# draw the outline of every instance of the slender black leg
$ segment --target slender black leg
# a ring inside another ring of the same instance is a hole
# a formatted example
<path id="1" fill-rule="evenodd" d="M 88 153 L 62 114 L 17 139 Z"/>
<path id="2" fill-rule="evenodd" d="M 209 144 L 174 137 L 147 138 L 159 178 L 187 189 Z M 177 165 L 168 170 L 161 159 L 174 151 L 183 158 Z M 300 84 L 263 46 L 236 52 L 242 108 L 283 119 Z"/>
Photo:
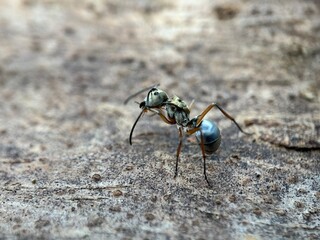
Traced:
<path id="1" fill-rule="evenodd" d="M 179 156 L 181 151 L 183 136 L 182 132 L 182 128 L 180 126 L 179 129 L 179 144 L 177 149 L 176 158 L 176 165 L 174 178 L 176 178 L 178 173 L 178 168 Z"/>
<path id="2" fill-rule="evenodd" d="M 209 181 L 207 177 L 206 170 L 206 159 L 205 152 L 204 143 L 202 131 L 200 129 L 201 137 L 201 143 L 200 145 L 202 153 L 203 160 L 203 164 L 204 176 L 207 183 L 209 187 L 211 187 L 211 183 L 210 185 Z"/>

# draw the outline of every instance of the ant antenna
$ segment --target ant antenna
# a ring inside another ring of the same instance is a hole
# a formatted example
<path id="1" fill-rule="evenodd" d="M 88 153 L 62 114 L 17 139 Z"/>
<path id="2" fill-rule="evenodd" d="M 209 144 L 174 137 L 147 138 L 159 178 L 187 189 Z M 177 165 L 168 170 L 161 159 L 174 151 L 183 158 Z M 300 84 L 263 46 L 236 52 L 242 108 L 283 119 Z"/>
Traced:
<path id="1" fill-rule="evenodd" d="M 141 112 L 134 123 L 134 126 L 133 124 L 132 128 L 130 132 L 129 141 L 130 145 L 132 145 L 132 135 L 135 127 L 137 123 L 144 113 L 145 112 L 145 108 L 144 110 L 143 108 Z"/>
<path id="2" fill-rule="evenodd" d="M 143 92 L 144 92 L 151 89 L 159 86 L 160 85 L 159 83 L 150 87 L 145 88 L 128 97 L 124 102 L 125 106 L 130 100 Z"/>

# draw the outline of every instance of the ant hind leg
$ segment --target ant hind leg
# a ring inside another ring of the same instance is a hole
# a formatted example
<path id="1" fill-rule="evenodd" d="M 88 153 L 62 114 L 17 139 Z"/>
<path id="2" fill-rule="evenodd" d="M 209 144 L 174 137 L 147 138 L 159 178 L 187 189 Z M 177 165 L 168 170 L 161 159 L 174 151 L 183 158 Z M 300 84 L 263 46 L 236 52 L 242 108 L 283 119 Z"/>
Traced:
<path id="1" fill-rule="evenodd" d="M 219 105 L 215 103 L 211 103 L 198 117 L 197 121 L 197 125 L 199 125 L 202 121 L 205 116 L 213 107 L 217 107 L 223 115 L 233 122 L 241 132 L 248 135 L 252 135 L 252 133 L 248 133 L 244 131 L 232 116 L 228 113 L 221 107 Z"/>

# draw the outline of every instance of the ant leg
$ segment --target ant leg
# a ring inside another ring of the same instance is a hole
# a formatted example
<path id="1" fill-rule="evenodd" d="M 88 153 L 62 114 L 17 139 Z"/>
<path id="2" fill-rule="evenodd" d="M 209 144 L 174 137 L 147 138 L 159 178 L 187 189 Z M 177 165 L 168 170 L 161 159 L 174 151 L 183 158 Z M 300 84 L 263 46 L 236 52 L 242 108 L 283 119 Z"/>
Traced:
<path id="1" fill-rule="evenodd" d="M 173 125 L 171 124 L 176 124 L 176 123 L 175 119 L 167 118 L 164 114 L 161 108 L 158 108 L 158 110 L 151 108 L 149 110 L 154 113 L 155 113 L 160 116 L 163 121 L 168 124 Z"/>
<path id="2" fill-rule="evenodd" d="M 144 113 L 145 113 L 146 109 L 144 107 L 138 117 L 134 123 L 134 125 L 132 127 L 131 132 L 130 130 L 129 141 L 130 145 L 132 145 L 132 135 L 135 127 L 137 123 Z"/>
<path id="3" fill-rule="evenodd" d="M 132 127 L 129 138 L 129 142 L 131 146 L 132 144 L 132 135 L 135 127 L 140 118 L 142 117 L 144 113 L 148 111 L 148 110 L 155 113 L 159 115 L 164 122 L 168 124 L 174 124 L 176 123 L 174 119 L 171 119 L 173 120 L 167 118 L 163 113 L 161 109 L 159 107 L 159 111 L 155 110 L 157 109 L 147 108 L 143 108 L 141 112 L 135 122 L 133 126 Z"/>
<path id="4" fill-rule="evenodd" d="M 200 127 L 197 127 L 190 129 L 185 132 L 189 135 L 191 135 L 200 130 Z"/>
<path id="5" fill-rule="evenodd" d="M 179 129 L 179 144 L 177 149 L 176 158 L 176 165 L 174 178 L 176 178 L 178 173 L 178 167 L 179 157 L 181 150 L 183 136 L 182 132 L 182 128 L 180 126 Z"/>
<path id="6" fill-rule="evenodd" d="M 187 134 L 190 135 L 194 134 L 195 132 L 200 131 L 201 138 L 200 145 L 201 150 L 203 159 L 203 166 L 205 179 L 209 187 L 211 187 L 211 183 L 210 185 L 209 181 L 207 177 L 206 170 L 206 160 L 205 151 L 203 135 L 201 130 L 201 128 L 197 128 L 197 127 L 187 131 Z"/>
<path id="7" fill-rule="evenodd" d="M 229 114 L 222 108 L 217 104 L 216 103 L 212 103 L 198 116 L 197 123 L 197 127 L 201 122 L 202 120 L 205 116 L 213 107 L 217 107 L 223 115 L 232 121 L 238 128 L 242 133 L 249 135 L 253 134 L 252 133 L 248 133 L 243 130 L 233 117 Z"/>
<path id="8" fill-rule="evenodd" d="M 209 187 L 211 187 L 211 185 L 208 180 L 206 172 L 206 159 L 205 152 L 204 143 L 202 131 L 200 129 L 201 141 L 200 146 L 201 148 L 203 160 L 203 166 L 205 179 Z"/>

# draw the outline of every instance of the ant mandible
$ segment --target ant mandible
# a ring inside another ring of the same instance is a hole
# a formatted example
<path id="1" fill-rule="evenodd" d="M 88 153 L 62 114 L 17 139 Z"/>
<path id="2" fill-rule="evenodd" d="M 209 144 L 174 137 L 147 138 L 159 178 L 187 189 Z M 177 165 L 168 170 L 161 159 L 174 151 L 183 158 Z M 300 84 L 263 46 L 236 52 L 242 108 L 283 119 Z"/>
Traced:
<path id="1" fill-rule="evenodd" d="M 250 133 L 244 132 L 235 119 L 216 103 L 212 103 L 199 115 L 191 119 L 190 118 L 190 109 L 186 103 L 180 98 L 176 96 L 169 98 L 166 92 L 158 88 L 158 85 L 144 89 L 134 94 L 125 100 L 125 104 L 132 98 L 145 91 L 150 90 L 143 101 L 139 103 L 139 106 L 142 110 L 133 125 L 129 137 L 129 142 L 132 146 L 132 135 L 136 125 L 139 120 L 143 115 L 145 113 L 149 111 L 157 114 L 166 123 L 172 125 L 177 125 L 179 133 L 179 142 L 176 153 L 176 164 L 174 177 L 177 177 L 179 157 L 181 151 L 183 136 L 183 131 L 188 135 L 196 134 L 196 138 L 200 145 L 202 154 L 204 174 L 205 179 L 210 188 L 211 185 L 208 180 L 206 172 L 206 154 L 212 154 L 219 148 L 221 141 L 221 135 L 216 123 L 210 120 L 203 119 L 212 108 L 216 107 L 221 113 L 235 124 L 242 133 L 250 135 Z"/>

